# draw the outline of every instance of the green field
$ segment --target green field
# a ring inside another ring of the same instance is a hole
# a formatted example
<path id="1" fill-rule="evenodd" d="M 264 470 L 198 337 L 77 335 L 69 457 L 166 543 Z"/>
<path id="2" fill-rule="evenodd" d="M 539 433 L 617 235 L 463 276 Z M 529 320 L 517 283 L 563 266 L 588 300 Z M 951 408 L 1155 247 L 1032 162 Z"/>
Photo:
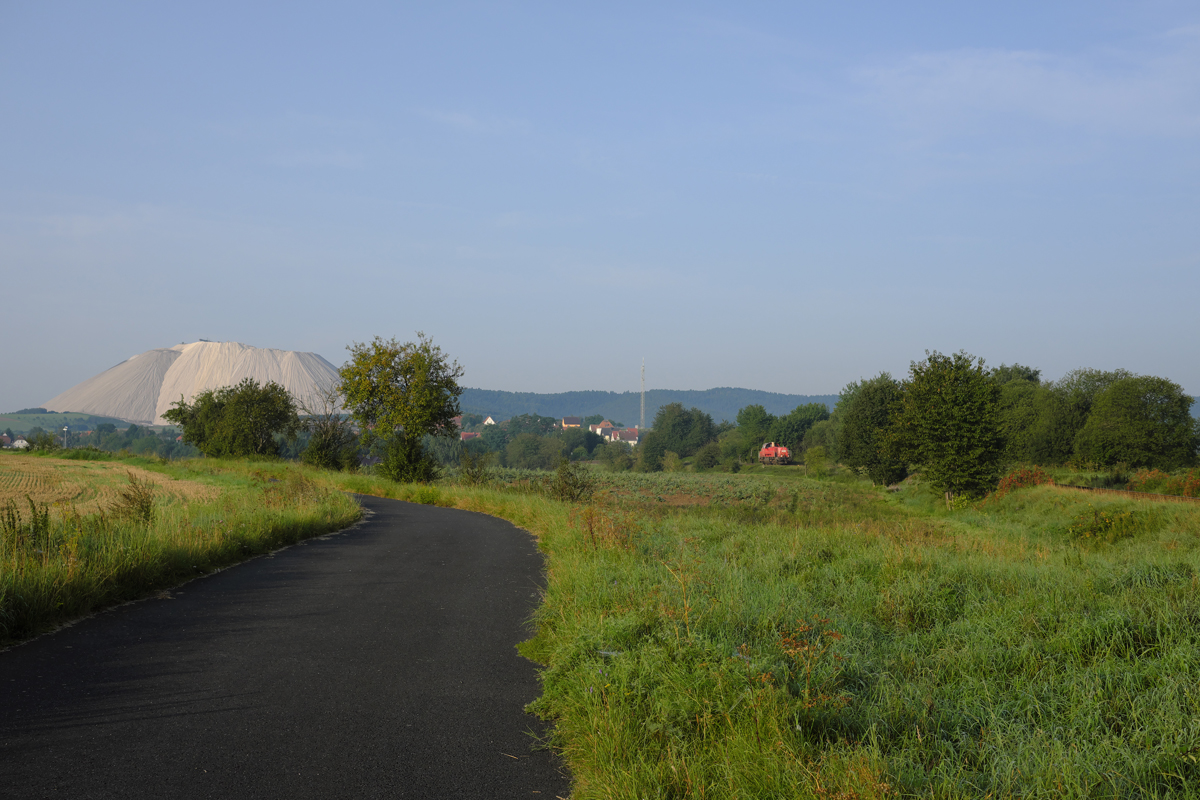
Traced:
<path id="1" fill-rule="evenodd" d="M 332 478 L 356 490 L 487 511 L 534 530 L 549 561 L 549 585 L 534 638 L 520 650 L 543 665 L 544 694 L 533 709 L 557 723 L 552 744 L 563 751 L 575 780 L 573 798 L 949 797 L 1196 797 L 1200 786 L 1200 505 L 1107 497 L 1043 485 L 947 512 L 941 498 L 912 480 L 894 495 L 862 483 L 808 480 L 794 470 L 736 475 L 603 475 L 596 503 L 573 508 L 536 494 L 537 475 L 503 474 L 507 488 L 484 490 L 386 485 L 358 475 Z"/>
<path id="2" fill-rule="evenodd" d="M 119 419 L 78 412 L 50 412 L 42 414 L 0 414 L 0 431 L 10 427 L 15 433 L 26 434 L 35 426 L 53 432 L 60 432 L 64 425 L 77 426 L 86 426 L 91 429 L 102 423 L 112 424 L 119 428 L 126 428 L 129 423 Z"/>

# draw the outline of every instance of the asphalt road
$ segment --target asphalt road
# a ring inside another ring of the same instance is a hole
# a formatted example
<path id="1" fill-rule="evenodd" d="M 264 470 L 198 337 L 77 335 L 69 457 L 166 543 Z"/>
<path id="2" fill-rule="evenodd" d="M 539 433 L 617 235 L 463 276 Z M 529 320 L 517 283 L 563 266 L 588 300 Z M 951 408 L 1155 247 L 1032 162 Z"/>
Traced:
<path id="1" fill-rule="evenodd" d="M 184 585 L 167 596 L 116 608 L 0 654 L 0 796 L 82 798 L 566 798 L 570 782 L 557 759 L 535 744 L 542 725 L 522 708 L 538 694 L 534 665 L 516 654 L 543 580 L 543 563 L 530 536 L 506 522 L 480 514 L 363 497 L 369 517 L 353 529 L 298 545 Z"/>

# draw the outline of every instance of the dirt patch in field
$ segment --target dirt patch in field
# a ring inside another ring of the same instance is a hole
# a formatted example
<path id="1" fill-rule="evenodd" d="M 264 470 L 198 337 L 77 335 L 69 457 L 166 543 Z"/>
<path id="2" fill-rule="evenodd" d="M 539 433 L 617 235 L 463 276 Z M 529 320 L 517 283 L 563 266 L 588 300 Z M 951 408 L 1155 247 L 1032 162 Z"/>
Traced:
<path id="1" fill-rule="evenodd" d="M 193 500 L 212 500 L 220 494 L 220 490 L 213 486 L 177 479 L 137 467 L 119 463 L 76 461 L 20 456 L 0 458 L 0 506 L 11 500 L 24 505 L 27 497 L 38 503 L 63 506 L 73 504 L 80 513 L 91 513 L 108 507 L 115 501 L 118 492 L 129 484 L 129 475 L 153 483 L 159 495 L 185 502 Z"/>

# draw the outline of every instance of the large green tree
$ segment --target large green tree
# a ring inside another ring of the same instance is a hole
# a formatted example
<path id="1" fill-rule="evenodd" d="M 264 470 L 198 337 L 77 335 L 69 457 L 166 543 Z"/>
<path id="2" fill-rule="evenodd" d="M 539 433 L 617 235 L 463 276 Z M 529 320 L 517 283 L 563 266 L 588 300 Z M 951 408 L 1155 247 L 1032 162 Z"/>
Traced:
<path id="1" fill-rule="evenodd" d="M 421 331 L 416 342 L 401 343 L 376 337 L 369 343 L 354 343 L 348 347 L 352 357 L 339 371 L 339 390 L 345 399 L 345 407 L 364 430 L 368 440 L 378 436 L 388 440 L 382 471 L 401 482 L 429 480 L 436 472 L 436 466 L 421 444 L 424 436 L 454 436 L 458 434 L 453 420 L 459 413 L 460 379 L 464 371 Z"/>
<path id="2" fill-rule="evenodd" d="M 905 460 L 884 447 L 887 433 L 903 399 L 902 387 L 888 373 L 884 372 L 874 378 L 860 382 L 855 391 L 838 404 L 841 418 L 840 456 L 845 464 L 856 469 L 864 469 L 874 483 L 886 486 L 904 479 L 908 473 Z"/>
<path id="3" fill-rule="evenodd" d="M 1042 396 L 1052 390 L 1028 380 L 1014 379 L 1002 384 L 1000 388 L 1000 428 L 1005 441 L 1005 460 L 1011 463 L 1052 463 L 1043 459 L 1039 460 L 1034 455 L 1034 436 L 1040 422 L 1039 407 L 1044 404 Z"/>
<path id="4" fill-rule="evenodd" d="M 830 415 L 829 411 L 825 405 L 820 403 L 810 403 L 796 407 L 790 414 L 776 418 L 768 430 L 767 438 L 789 448 L 795 453 L 801 447 L 805 435 L 815 424 L 829 419 Z"/>
<path id="5" fill-rule="evenodd" d="M 1009 439 L 1008 452 L 1013 460 L 1042 464 L 1062 464 L 1073 456 L 1077 437 L 1087 421 L 1096 397 L 1113 383 L 1134 376 L 1126 370 L 1104 371 L 1086 368 L 1071 370 L 1056 382 L 1038 385 L 1034 391 L 1011 384 L 1005 385 L 1006 396 L 1002 400 L 1002 428 Z"/>
<path id="6" fill-rule="evenodd" d="M 961 352 L 950 355 L 927 351 L 925 360 L 912 363 L 900 405 L 889 432 L 888 456 L 921 465 L 925 478 L 934 486 L 945 493 L 948 504 L 956 495 L 979 496 L 995 486 L 1003 453 L 1003 442 L 999 422 L 999 386 L 984 369 L 984 361 Z"/>
<path id="7" fill-rule="evenodd" d="M 670 451 L 684 457 L 692 455 L 701 447 L 717 438 L 717 428 L 711 416 L 697 408 L 685 409 L 681 403 L 675 402 L 660 406 L 653 421 L 652 429 L 661 440 L 666 451 Z"/>
<path id="8" fill-rule="evenodd" d="M 1076 438 L 1075 453 L 1080 458 L 1106 465 L 1123 462 L 1135 467 L 1157 467 L 1168 470 L 1193 465 L 1196 461 L 1198 425 L 1189 412 L 1194 399 L 1185 394 L 1179 385 L 1164 378 L 1149 376 L 1132 376 L 1115 381 L 1096 395 L 1086 422 Z"/>
<path id="9" fill-rule="evenodd" d="M 199 394 L 189 403 L 182 397 L 162 416 L 182 428 L 184 442 L 193 445 L 207 456 L 277 455 L 279 448 L 276 435 L 294 439 L 301 427 L 295 401 L 284 387 L 272 381 L 262 385 L 252 378 L 245 378 L 235 386 L 206 391 Z"/>
<path id="10" fill-rule="evenodd" d="M 653 429 L 640 436 L 640 441 L 636 448 L 636 470 L 643 472 L 657 472 L 663 469 L 663 459 L 667 451 L 664 437 L 657 431 Z"/>
<path id="11" fill-rule="evenodd" d="M 744 407 L 738 411 L 736 419 L 738 429 L 743 431 L 749 441 L 751 441 L 765 437 L 775 420 L 775 416 L 771 414 L 761 405 L 756 404 Z"/>

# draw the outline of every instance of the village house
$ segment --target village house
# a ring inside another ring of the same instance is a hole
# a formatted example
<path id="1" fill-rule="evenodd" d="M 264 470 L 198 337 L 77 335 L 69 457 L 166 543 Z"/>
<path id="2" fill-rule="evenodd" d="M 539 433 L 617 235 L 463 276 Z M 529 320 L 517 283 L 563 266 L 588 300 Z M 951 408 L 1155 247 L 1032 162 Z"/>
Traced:
<path id="1" fill-rule="evenodd" d="M 594 433 L 605 436 L 606 432 L 614 428 L 614 426 L 609 420 L 603 420 L 599 423 L 589 425 L 589 430 Z"/>
<path id="2" fill-rule="evenodd" d="M 630 428 L 628 429 L 613 429 L 606 434 L 605 438 L 612 442 L 621 442 L 632 446 L 638 444 L 640 440 L 640 431 L 636 428 Z"/>
<path id="3" fill-rule="evenodd" d="M 460 441 L 466 441 L 477 438 L 481 437 L 481 434 L 477 432 L 462 432 L 460 435 Z"/>
<path id="4" fill-rule="evenodd" d="M 500 423 L 501 421 L 490 415 L 484 419 L 483 424 L 486 425 L 495 425 Z"/>
<path id="5" fill-rule="evenodd" d="M 578 428 L 582 426 L 582 421 L 579 417 L 569 416 L 561 419 L 561 426 L 564 430 L 570 428 Z"/>

